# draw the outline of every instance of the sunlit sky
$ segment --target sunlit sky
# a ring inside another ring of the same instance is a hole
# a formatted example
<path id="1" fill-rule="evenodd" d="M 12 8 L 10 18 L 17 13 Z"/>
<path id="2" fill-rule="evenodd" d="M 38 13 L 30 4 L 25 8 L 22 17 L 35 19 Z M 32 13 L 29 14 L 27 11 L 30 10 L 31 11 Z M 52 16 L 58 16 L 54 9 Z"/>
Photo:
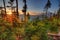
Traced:
<path id="1" fill-rule="evenodd" d="M 47 2 L 47 0 L 27 0 L 27 4 L 28 8 L 27 11 L 40 12 L 42 12 L 44 9 L 44 7 Z M 54 12 L 57 10 L 58 10 L 58 3 L 59 5 L 58 0 L 50 0 L 51 4 L 51 8 L 49 8 L 49 11 Z M 18 4 L 19 6 L 18 5 L 20 11 L 21 10 L 23 9 L 23 4 L 24 6 L 23 1 L 24 0 L 18 0 Z M 3 2 L 2 1 L 4 0 L 0 0 L 0 7 L 2 5 L 3 7 Z M 9 5 L 8 2 L 10 0 L 6 0 L 6 5 Z M 15 3 L 14 4 L 15 6 Z"/>

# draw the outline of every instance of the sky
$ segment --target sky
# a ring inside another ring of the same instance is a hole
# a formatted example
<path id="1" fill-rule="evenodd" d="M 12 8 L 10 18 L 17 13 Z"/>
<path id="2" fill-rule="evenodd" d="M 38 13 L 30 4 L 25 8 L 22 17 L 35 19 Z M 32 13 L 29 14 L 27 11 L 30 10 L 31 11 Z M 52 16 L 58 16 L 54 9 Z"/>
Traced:
<path id="1" fill-rule="evenodd" d="M 44 8 L 45 4 L 46 6 L 47 0 L 27 0 L 27 7 L 28 7 L 27 11 L 38 12 L 43 12 Z M 51 8 L 49 8 L 49 11 L 54 12 L 58 10 L 58 3 L 59 5 L 58 0 L 50 0 L 51 4 Z M 18 0 L 18 4 L 19 6 L 18 5 L 20 11 L 21 10 L 23 9 L 23 4 L 24 6 L 23 0 Z M 0 7 L 2 5 L 3 6 L 2 2 L 3 4 L 3 2 L 4 1 L 0 0 Z M 10 0 L 6 0 L 6 5 L 9 5 L 8 2 Z M 14 4 L 15 6 L 15 3 Z"/>

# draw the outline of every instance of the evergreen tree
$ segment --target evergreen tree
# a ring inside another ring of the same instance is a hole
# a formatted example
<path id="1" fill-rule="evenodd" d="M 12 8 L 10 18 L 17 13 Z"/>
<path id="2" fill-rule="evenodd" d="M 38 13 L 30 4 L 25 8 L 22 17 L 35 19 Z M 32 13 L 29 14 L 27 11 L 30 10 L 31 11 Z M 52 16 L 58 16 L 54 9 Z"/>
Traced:
<path id="1" fill-rule="evenodd" d="M 59 6 L 58 5 L 59 8 L 57 12 L 58 19 L 60 16 L 60 1 L 58 0 Z"/>
<path id="2" fill-rule="evenodd" d="M 17 18 L 19 18 L 18 7 L 18 0 L 16 0 L 16 6 Z"/>
<path id="3" fill-rule="evenodd" d="M 44 8 L 45 8 L 46 14 L 46 18 L 47 16 L 48 9 L 51 7 L 51 4 L 50 0 L 48 0 Z"/>
<path id="4" fill-rule="evenodd" d="M 13 8 L 13 4 L 14 0 L 9 0 L 9 2 L 7 2 L 11 5 L 7 7 L 11 7 L 11 12 Z"/>
<path id="5" fill-rule="evenodd" d="M 23 0 L 24 6 L 23 5 L 23 10 L 22 10 L 24 14 L 24 18 L 25 20 L 24 21 L 26 22 L 26 15 L 27 7 L 26 0 Z"/>

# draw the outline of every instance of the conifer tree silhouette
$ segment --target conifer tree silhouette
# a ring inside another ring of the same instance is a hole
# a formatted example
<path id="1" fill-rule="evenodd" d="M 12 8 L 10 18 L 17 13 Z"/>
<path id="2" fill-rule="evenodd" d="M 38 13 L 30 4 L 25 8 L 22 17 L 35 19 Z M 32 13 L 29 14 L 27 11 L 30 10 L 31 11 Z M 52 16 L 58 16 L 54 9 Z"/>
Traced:
<path id="1" fill-rule="evenodd" d="M 26 0 L 23 0 L 24 5 L 23 8 L 22 12 L 24 13 L 24 18 L 26 23 L 26 15 L 27 7 Z"/>
<path id="2" fill-rule="evenodd" d="M 18 7 L 18 0 L 16 0 L 16 6 L 17 18 L 19 18 Z"/>
<path id="3" fill-rule="evenodd" d="M 51 7 L 51 4 L 50 0 L 48 0 L 44 8 L 45 8 L 46 14 L 46 18 L 47 16 L 48 9 Z"/>

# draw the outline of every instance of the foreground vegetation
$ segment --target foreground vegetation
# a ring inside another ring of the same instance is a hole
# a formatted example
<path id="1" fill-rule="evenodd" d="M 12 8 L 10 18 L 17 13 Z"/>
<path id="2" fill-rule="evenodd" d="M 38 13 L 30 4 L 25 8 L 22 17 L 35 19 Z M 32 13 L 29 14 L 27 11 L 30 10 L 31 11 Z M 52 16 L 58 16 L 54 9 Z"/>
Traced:
<path id="1" fill-rule="evenodd" d="M 48 20 L 49 19 L 39 20 L 37 17 L 37 19 L 33 21 L 28 21 L 24 26 L 23 24 L 19 25 L 18 24 L 19 23 L 15 23 L 16 25 L 13 26 L 8 22 L 2 19 L 0 19 L 0 40 L 16 40 L 20 39 L 27 40 L 48 40 L 48 33 L 54 33 L 55 34 L 59 32 L 59 29 L 60 25 L 59 27 L 60 23 L 60 19 L 54 18 L 51 20 L 52 19 Z M 17 25 L 18 25 L 18 26 L 17 27 Z"/>

